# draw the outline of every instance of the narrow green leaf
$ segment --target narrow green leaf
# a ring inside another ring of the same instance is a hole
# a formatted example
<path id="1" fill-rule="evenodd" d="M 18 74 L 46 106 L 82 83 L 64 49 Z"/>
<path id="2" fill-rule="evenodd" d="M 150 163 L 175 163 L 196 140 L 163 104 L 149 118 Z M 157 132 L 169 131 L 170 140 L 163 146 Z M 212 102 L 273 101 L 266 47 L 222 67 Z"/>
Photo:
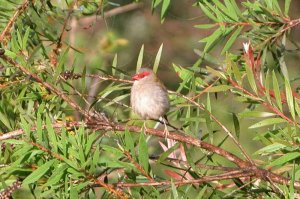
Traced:
<path id="1" fill-rule="evenodd" d="M 239 113 L 239 117 L 244 118 L 256 118 L 263 117 L 261 118 L 268 117 L 272 117 L 276 115 L 276 114 L 268 112 L 255 111 L 251 111 L 247 110 L 246 111 Z"/>
<path id="2" fill-rule="evenodd" d="M 276 101 L 278 108 L 279 106 L 280 111 L 282 111 L 282 103 L 281 94 L 279 86 L 276 75 L 274 71 L 272 71 L 273 87 Z"/>
<path id="3" fill-rule="evenodd" d="M 163 0 L 161 14 L 161 19 L 163 19 L 166 13 L 167 9 L 168 9 L 170 4 L 170 0 Z"/>
<path id="4" fill-rule="evenodd" d="M 171 188 L 173 197 L 171 198 L 180 198 L 177 190 L 175 185 L 174 184 L 172 178 L 171 181 Z"/>
<path id="5" fill-rule="evenodd" d="M 92 150 L 91 150 L 93 146 L 93 145 L 97 138 L 97 134 L 95 133 L 91 133 L 93 134 L 89 134 L 87 138 L 87 143 L 86 141 L 84 155 L 87 156 L 92 153 Z M 84 132 L 84 127 L 83 129 L 83 134 Z"/>
<path id="6" fill-rule="evenodd" d="M 293 162 L 293 166 L 292 175 L 289 186 L 289 193 L 290 197 L 288 198 L 293 199 L 295 198 L 294 192 L 295 194 L 295 189 L 294 185 L 295 179 L 295 168 L 296 164 L 295 163 L 295 159 Z"/>
<path id="7" fill-rule="evenodd" d="M 252 89 L 256 94 L 257 92 L 257 88 L 253 72 L 251 68 L 248 64 L 245 65 L 247 76 L 248 81 Z"/>
<path id="8" fill-rule="evenodd" d="M 132 137 L 130 132 L 129 132 L 127 128 L 125 131 L 125 146 L 128 151 L 130 151 L 131 154 L 134 159 L 136 157 L 134 144 L 133 137 Z"/>
<path id="9" fill-rule="evenodd" d="M 206 44 L 203 51 L 205 52 L 209 52 L 214 46 L 217 42 L 222 36 L 223 32 L 219 27 L 218 29 L 213 32 L 215 33 L 213 33 L 209 36 L 199 41 L 201 42 L 205 42 Z"/>
<path id="10" fill-rule="evenodd" d="M 113 104 L 116 104 L 120 101 L 124 99 L 130 95 L 131 94 L 124 94 L 126 95 L 121 95 L 115 98 L 103 106 L 103 107 L 107 107 Z"/>
<path id="11" fill-rule="evenodd" d="M 18 42 L 20 49 L 23 49 L 22 43 L 23 44 L 22 39 L 19 28 L 16 32 L 17 32 L 17 36 Z"/>
<path id="12" fill-rule="evenodd" d="M 196 167 L 195 162 L 193 158 L 191 153 L 192 151 L 188 149 L 187 145 L 185 144 L 183 144 L 185 153 L 187 160 L 187 161 L 191 167 L 194 171 L 198 171 L 198 167 Z"/>
<path id="13" fill-rule="evenodd" d="M 216 24 L 201 24 L 193 26 L 196 28 L 203 29 L 210 29 L 217 26 Z"/>
<path id="14" fill-rule="evenodd" d="M 288 15 L 288 14 L 290 6 L 291 0 L 285 0 L 285 6 L 284 13 L 287 17 Z"/>
<path id="15" fill-rule="evenodd" d="M 24 179 L 22 183 L 23 185 L 27 185 L 31 183 L 33 183 L 40 179 L 50 168 L 54 163 L 57 160 L 51 160 L 47 162 L 34 171 L 28 176 Z"/>
<path id="16" fill-rule="evenodd" d="M 290 84 L 288 80 L 288 79 L 285 78 L 285 86 L 286 98 L 289 109 L 292 116 L 295 121 L 295 115 L 294 100 Z"/>
<path id="17" fill-rule="evenodd" d="M 200 59 L 202 59 L 208 62 L 212 63 L 216 65 L 221 65 L 220 61 L 214 56 L 206 52 L 204 52 L 198 49 L 194 49 L 194 51 L 198 56 L 199 54 Z"/>
<path id="18" fill-rule="evenodd" d="M 206 126 L 208 130 L 209 136 L 209 140 L 210 138 L 211 143 L 213 143 L 214 138 L 213 134 L 211 118 L 209 114 L 205 114 L 206 124 Z M 212 110 L 211 106 L 210 95 L 208 92 L 207 95 L 206 109 L 210 114 Z"/>
<path id="19" fill-rule="evenodd" d="M 263 120 L 253 125 L 252 125 L 249 127 L 250 129 L 255 128 L 259 128 L 265 126 L 277 124 L 281 123 L 285 123 L 287 121 L 281 118 L 269 118 L 264 120 Z"/>
<path id="20" fill-rule="evenodd" d="M 161 57 L 163 46 L 163 45 L 162 43 L 157 53 L 154 64 L 153 69 L 154 73 L 157 73 L 158 68 Z"/>
<path id="21" fill-rule="evenodd" d="M 227 21 L 231 22 L 232 21 L 238 21 L 238 17 L 234 9 L 229 2 L 223 1 L 226 3 L 227 3 L 225 7 L 219 0 L 213 0 L 214 4 L 219 8 L 218 10 L 216 7 L 215 12 L 217 15 L 220 22 Z M 220 10 L 222 11 L 222 13 L 219 11 Z M 222 18 L 219 17 L 222 15 Z"/>
<path id="22" fill-rule="evenodd" d="M 234 87 L 227 85 L 217 85 L 219 86 L 214 86 L 209 88 L 206 92 L 211 92 L 209 93 L 216 92 L 224 92 Z"/>
<path id="23" fill-rule="evenodd" d="M 228 11 L 231 15 L 230 14 L 231 18 L 235 21 L 236 21 L 240 20 L 238 19 L 238 15 L 239 9 L 235 7 L 234 3 L 233 3 L 229 0 L 224 0 L 224 2 L 228 10 Z"/>
<path id="24" fill-rule="evenodd" d="M 265 81 L 265 87 L 266 91 L 265 95 L 268 101 L 268 102 L 272 104 L 272 101 L 270 95 L 270 81 L 271 77 L 269 69 L 266 74 Z"/>
<path id="25" fill-rule="evenodd" d="M 65 171 L 68 167 L 67 164 L 63 163 L 62 163 L 58 165 L 57 165 L 55 169 L 52 173 L 52 175 L 48 178 L 47 182 L 43 185 L 43 187 L 52 186 L 59 182 L 59 181 L 64 178 L 62 177 L 65 175 Z"/>
<path id="26" fill-rule="evenodd" d="M 48 115 L 46 117 L 46 128 L 48 133 L 49 139 L 51 143 L 51 147 L 52 145 L 54 149 L 54 152 L 58 152 L 57 141 L 56 135 L 51 121 Z"/>
<path id="27" fill-rule="evenodd" d="M 5 49 L 5 55 L 13 59 L 15 59 L 17 56 L 17 54 L 12 51 Z"/>
<path id="28" fill-rule="evenodd" d="M 74 184 L 70 184 L 70 198 L 72 199 L 79 198 L 79 194 L 77 190 L 73 185 Z"/>
<path id="29" fill-rule="evenodd" d="M 156 8 L 162 1 L 163 0 L 153 0 L 152 3 L 152 9 Z"/>
<path id="30" fill-rule="evenodd" d="M 144 50 L 144 46 L 143 44 L 140 50 L 137 63 L 136 72 L 138 72 L 142 66 L 143 58 Z"/>
<path id="31" fill-rule="evenodd" d="M 211 106 L 210 95 L 208 92 L 207 96 L 207 100 L 205 101 L 207 101 L 206 106 L 206 108 L 209 113 L 211 113 L 211 109 L 212 111 Z"/>
<path id="32" fill-rule="evenodd" d="M 8 139 L 6 140 L 1 141 L 7 143 L 9 144 L 18 145 L 24 145 L 26 142 L 22 140 Z"/>
<path id="33" fill-rule="evenodd" d="M 117 63 L 118 58 L 117 54 L 115 54 L 112 65 L 112 75 L 114 75 L 115 77 L 116 73 Z"/>
<path id="34" fill-rule="evenodd" d="M 108 152 L 112 155 L 114 155 L 114 159 L 118 159 L 123 156 L 124 156 L 123 152 L 119 149 L 106 145 L 102 145 L 103 150 L 107 151 Z"/>
<path id="35" fill-rule="evenodd" d="M 162 162 L 173 152 L 180 146 L 180 144 L 178 141 L 177 143 L 166 151 L 163 152 L 160 156 L 157 162 L 157 163 L 161 163 Z"/>
<path id="36" fill-rule="evenodd" d="M 286 163 L 299 157 L 300 157 L 300 153 L 298 152 L 291 152 L 293 153 L 289 153 L 282 156 L 269 164 L 268 166 L 273 166 L 282 165 Z"/>
<path id="37" fill-rule="evenodd" d="M 81 85 L 82 91 L 80 92 L 84 95 L 85 94 L 86 86 L 86 72 L 87 68 L 86 65 L 84 65 L 81 78 Z"/>
<path id="38" fill-rule="evenodd" d="M 214 75 L 223 79 L 226 79 L 226 75 L 222 72 L 218 70 L 212 68 L 208 66 L 206 66 L 207 72 L 208 72 Z"/>
<path id="39" fill-rule="evenodd" d="M 22 45 L 22 49 L 25 50 L 26 50 L 27 43 L 29 36 L 31 30 L 30 27 L 27 27 L 26 31 L 23 38 Z"/>
<path id="40" fill-rule="evenodd" d="M 139 152 L 138 156 L 139 160 L 139 164 L 142 165 L 142 166 L 145 170 L 147 173 L 149 170 L 149 163 L 148 148 L 145 137 L 145 134 L 144 133 L 140 133 L 139 145 L 138 152 Z"/>
<path id="41" fill-rule="evenodd" d="M 259 154 L 262 155 L 271 153 L 282 149 L 286 147 L 286 146 L 280 143 L 274 143 L 272 144 L 267 146 L 255 152 L 255 154 Z"/>
<path id="42" fill-rule="evenodd" d="M 43 132 L 42 123 L 41 114 L 42 113 L 38 112 L 37 117 L 37 131 L 36 129 L 38 139 L 40 142 L 43 141 Z"/>
<path id="43" fill-rule="evenodd" d="M 205 15 L 211 19 L 216 22 L 218 22 L 218 19 L 211 13 L 214 13 L 205 6 L 207 5 L 202 5 L 204 4 L 200 2 L 200 6 Z"/>
<path id="44" fill-rule="evenodd" d="M 240 134 L 240 125 L 239 120 L 236 114 L 234 113 L 232 113 L 233 122 L 235 131 L 237 138 L 239 138 Z"/>
<path id="45" fill-rule="evenodd" d="M 99 150 L 100 146 L 101 145 L 96 145 L 96 149 L 94 150 L 93 159 L 92 157 L 92 162 L 93 166 L 97 167 L 99 163 L 100 155 L 100 148 Z"/>
<path id="46" fill-rule="evenodd" d="M 206 185 L 202 188 L 201 189 L 201 190 L 197 195 L 195 198 L 196 199 L 200 199 L 205 198 L 204 195 L 205 194 L 207 189 L 207 185 Z"/>
<path id="47" fill-rule="evenodd" d="M 223 54 L 227 51 L 228 51 L 229 48 L 233 45 L 243 28 L 243 26 L 241 26 L 237 28 L 228 40 L 225 45 L 221 53 L 222 54 Z"/>
<path id="48" fill-rule="evenodd" d="M 215 5 L 221 10 L 224 11 L 222 12 L 228 14 L 228 11 L 226 7 L 218 0 L 212 0 L 212 1 L 214 4 Z M 206 4 L 211 3 L 209 2 L 205 0 Z"/>
<path id="49" fill-rule="evenodd" d="M 279 63 L 281 71 L 283 75 L 286 79 L 289 79 L 289 76 L 287 66 L 285 61 L 285 57 L 284 55 L 280 55 L 279 59 Z M 282 42 L 282 46 L 286 46 L 286 34 L 283 34 L 281 44 Z"/>
<path id="50" fill-rule="evenodd" d="M 298 116 L 300 116 L 300 108 L 297 102 L 295 104 L 295 110 Z"/>
<path id="51" fill-rule="evenodd" d="M 0 110 L 0 120 L 5 126 L 7 128 L 10 130 L 12 130 L 12 125 L 11 127 L 10 121 L 7 116 L 7 115 L 1 112 L 1 107 Z"/>
<path id="52" fill-rule="evenodd" d="M 74 170 L 78 170 L 78 167 L 76 163 L 68 159 L 67 157 L 63 156 L 62 157 L 64 162 L 70 166 L 70 168 L 73 168 Z"/>
<path id="53" fill-rule="evenodd" d="M 234 76 L 236 80 L 239 85 L 242 83 L 242 77 L 239 69 L 236 63 L 237 62 L 231 61 L 231 65 Z"/>

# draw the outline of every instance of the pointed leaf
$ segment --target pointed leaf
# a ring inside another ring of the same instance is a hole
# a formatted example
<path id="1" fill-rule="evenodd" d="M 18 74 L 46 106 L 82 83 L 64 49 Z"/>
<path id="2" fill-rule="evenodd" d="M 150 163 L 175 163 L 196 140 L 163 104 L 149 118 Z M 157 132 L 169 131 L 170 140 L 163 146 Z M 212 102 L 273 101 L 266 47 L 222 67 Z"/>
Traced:
<path id="1" fill-rule="evenodd" d="M 295 121 L 295 115 L 294 100 L 290 84 L 288 80 L 288 79 L 285 78 L 285 84 L 286 98 L 289 109 L 292 116 Z"/>
<path id="2" fill-rule="evenodd" d="M 273 71 L 272 71 L 273 87 L 276 101 L 278 108 L 279 106 L 280 111 L 282 111 L 282 102 L 281 95 L 278 82 L 276 76 L 275 72 Z"/>
<path id="3" fill-rule="evenodd" d="M 298 152 L 291 152 L 293 153 L 289 153 L 282 156 L 269 164 L 269 166 L 273 166 L 282 165 L 286 163 L 299 157 L 300 157 L 300 153 Z"/>
<path id="4" fill-rule="evenodd" d="M 225 45 L 221 53 L 222 55 L 233 45 L 243 28 L 243 26 L 241 26 L 237 28 L 228 40 Z"/>
<path id="5" fill-rule="evenodd" d="M 154 64 L 153 69 L 154 73 L 157 73 L 158 68 L 161 57 L 163 46 L 163 45 L 162 43 L 157 53 Z"/>
<path id="6" fill-rule="evenodd" d="M 148 148 L 145 137 L 145 134 L 144 133 L 140 133 L 139 146 L 138 150 L 139 154 L 138 155 L 139 159 L 139 163 L 145 170 L 147 173 L 149 170 L 148 171 L 149 167 L 149 163 Z"/>
<path id="7" fill-rule="evenodd" d="M 143 58 L 144 50 L 144 46 L 143 44 L 140 50 L 137 63 L 136 71 L 137 73 L 142 66 Z"/>
<path id="8" fill-rule="evenodd" d="M 250 129 L 255 128 L 259 128 L 265 126 L 277 124 L 281 123 L 285 123 L 287 121 L 281 118 L 269 118 L 264 120 L 263 120 L 249 127 Z"/>
<path id="9" fill-rule="evenodd" d="M 34 171 L 28 176 L 24 179 L 22 184 L 25 185 L 29 185 L 27 184 L 33 183 L 40 179 L 50 168 L 56 160 L 51 160 L 47 162 Z"/>

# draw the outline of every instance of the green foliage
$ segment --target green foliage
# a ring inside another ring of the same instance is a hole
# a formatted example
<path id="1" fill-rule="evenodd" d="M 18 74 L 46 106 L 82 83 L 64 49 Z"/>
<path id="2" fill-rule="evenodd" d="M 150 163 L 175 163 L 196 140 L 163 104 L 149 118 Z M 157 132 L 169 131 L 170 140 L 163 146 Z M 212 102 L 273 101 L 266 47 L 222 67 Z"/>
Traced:
<path id="1" fill-rule="evenodd" d="M 126 67 L 120 54 L 128 41 L 113 30 L 104 34 L 104 28 L 99 30 L 99 41 L 86 41 L 86 31 L 92 38 L 92 28 L 97 27 L 97 19 L 83 25 L 77 21 L 90 19 L 95 15 L 105 22 L 105 14 L 116 8 L 120 11 L 126 3 L 118 4 L 113 1 L 23 1 L 7 0 L 0 3 L 0 33 L 5 33 L 0 39 L 1 47 L 5 52 L 0 58 L 0 130 L 1 134 L 0 167 L 1 191 L 5 191 L 17 181 L 22 184 L 13 194 L 14 199 L 26 194 L 30 198 L 127 198 L 230 198 L 234 197 L 269 198 L 296 197 L 299 192 L 300 169 L 299 164 L 299 130 L 300 100 L 295 83 L 299 74 L 293 75 L 292 62 L 286 62 L 288 55 L 299 52 L 299 47 L 289 33 L 300 24 L 300 19 L 292 20 L 289 15 L 294 2 L 290 0 L 281 1 L 275 0 L 248 1 L 222 0 L 197 0 L 194 5 L 201 15 L 205 15 L 209 22 L 193 26 L 198 29 L 211 30 L 210 34 L 200 39 L 204 49 L 193 49 L 198 59 L 195 63 L 183 65 L 173 62 L 170 72 L 177 75 L 178 84 L 172 86 L 176 92 L 170 92 L 171 109 L 168 113 L 169 122 L 181 130 L 168 129 L 177 133 L 175 138 L 181 141 L 173 143 L 148 132 L 164 132 L 153 129 L 156 123 L 137 120 L 131 112 L 129 100 L 131 84 L 130 75 L 145 65 L 148 53 L 146 44 L 138 46 L 139 54 L 129 54 L 136 67 Z M 249 158 L 263 171 L 276 173 L 285 180 L 279 182 L 252 174 L 247 176 L 223 178 L 225 174 L 233 175 L 242 170 L 244 175 L 251 168 Z M 169 13 L 175 3 L 169 0 L 151 0 L 151 8 L 154 15 L 158 8 L 162 27 L 168 21 Z M 162 70 L 164 56 L 170 44 L 164 41 L 158 45 L 151 65 L 156 74 Z M 245 163 L 241 163 L 232 158 L 233 153 Z M 220 177 L 212 180 L 204 177 Z M 120 15 L 115 15 L 113 19 L 119 19 Z M 200 23 L 197 18 L 193 18 L 196 23 Z M 227 153 L 221 154 L 222 148 Z"/>

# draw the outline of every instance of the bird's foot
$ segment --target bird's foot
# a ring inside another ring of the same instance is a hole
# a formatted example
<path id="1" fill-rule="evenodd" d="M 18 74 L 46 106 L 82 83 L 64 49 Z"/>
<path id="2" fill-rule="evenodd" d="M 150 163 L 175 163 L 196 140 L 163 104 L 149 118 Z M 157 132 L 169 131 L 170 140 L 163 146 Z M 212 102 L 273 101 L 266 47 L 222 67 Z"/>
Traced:
<path id="1" fill-rule="evenodd" d="M 145 134 L 147 130 L 146 123 L 145 121 L 141 130 L 142 132 L 143 130 Z"/>

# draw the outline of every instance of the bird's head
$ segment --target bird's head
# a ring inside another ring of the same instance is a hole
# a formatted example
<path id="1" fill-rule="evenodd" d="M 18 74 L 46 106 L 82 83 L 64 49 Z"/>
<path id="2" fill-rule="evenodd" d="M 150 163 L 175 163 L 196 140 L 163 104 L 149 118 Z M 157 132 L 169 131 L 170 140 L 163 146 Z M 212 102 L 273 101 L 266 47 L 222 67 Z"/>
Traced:
<path id="1" fill-rule="evenodd" d="M 133 81 L 134 80 L 140 80 L 146 78 L 151 78 L 155 77 L 155 76 L 152 70 L 148 68 L 142 68 L 138 71 L 139 72 L 132 76 Z"/>

